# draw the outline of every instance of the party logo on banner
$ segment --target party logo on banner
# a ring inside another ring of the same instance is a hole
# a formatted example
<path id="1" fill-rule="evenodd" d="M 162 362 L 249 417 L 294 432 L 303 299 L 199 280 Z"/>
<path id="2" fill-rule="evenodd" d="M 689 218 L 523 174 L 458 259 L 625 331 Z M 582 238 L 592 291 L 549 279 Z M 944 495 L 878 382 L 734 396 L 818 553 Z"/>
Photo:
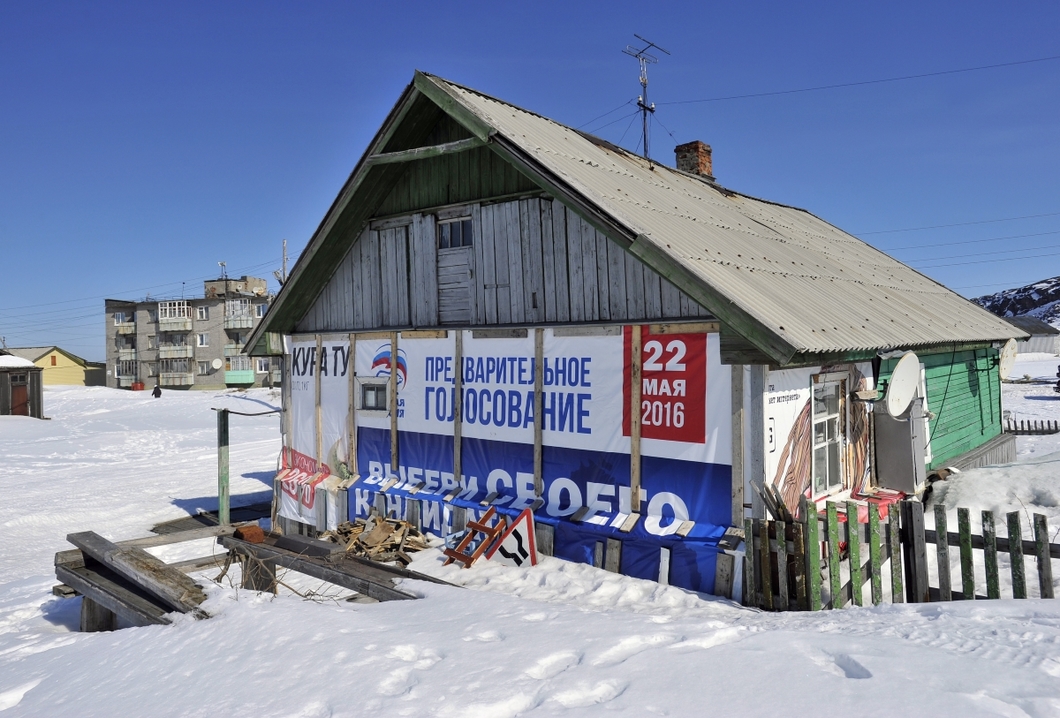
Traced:
<path id="1" fill-rule="evenodd" d="M 384 377 L 389 378 L 391 370 L 391 348 L 389 342 L 380 346 L 376 352 L 372 360 L 371 369 L 374 377 Z M 399 349 L 397 359 L 397 390 L 400 392 L 405 385 L 408 371 L 407 360 L 406 354 L 404 350 Z"/>

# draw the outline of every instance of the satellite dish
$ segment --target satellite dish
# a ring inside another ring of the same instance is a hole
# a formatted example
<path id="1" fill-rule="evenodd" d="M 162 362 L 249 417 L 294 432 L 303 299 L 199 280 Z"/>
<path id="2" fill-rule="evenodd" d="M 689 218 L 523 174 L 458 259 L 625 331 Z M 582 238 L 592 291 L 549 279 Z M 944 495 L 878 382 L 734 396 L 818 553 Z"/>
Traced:
<path id="1" fill-rule="evenodd" d="M 920 381 L 920 367 L 919 360 L 916 354 L 912 352 L 907 352 L 900 358 L 892 373 L 887 388 L 885 399 L 886 408 L 888 413 L 891 417 L 898 417 L 906 411 L 915 396 Z"/>
<path id="2" fill-rule="evenodd" d="M 1009 339 L 1001 350 L 999 360 L 999 372 L 1001 381 L 1007 379 L 1011 373 L 1017 356 L 1017 343 L 1015 339 Z"/>
<path id="3" fill-rule="evenodd" d="M 211 363 L 211 365 L 214 370 L 218 370 L 222 368 L 223 363 L 220 358 L 214 358 Z"/>

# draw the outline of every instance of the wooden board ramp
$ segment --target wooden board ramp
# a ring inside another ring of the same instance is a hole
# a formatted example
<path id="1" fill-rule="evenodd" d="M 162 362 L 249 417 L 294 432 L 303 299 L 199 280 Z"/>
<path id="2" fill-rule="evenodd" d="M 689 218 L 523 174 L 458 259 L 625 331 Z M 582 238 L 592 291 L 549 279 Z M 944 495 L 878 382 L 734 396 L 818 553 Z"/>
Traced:
<path id="1" fill-rule="evenodd" d="M 232 534 L 238 526 L 214 526 L 117 542 L 112 542 L 92 532 L 71 533 L 67 539 L 79 548 L 58 552 L 55 557 L 55 571 L 60 584 L 52 589 L 55 595 L 63 597 L 82 596 L 81 631 L 114 630 L 119 624 L 132 626 L 165 625 L 172 622 L 167 615 L 175 611 L 189 613 L 201 618 L 207 615 L 198 607 L 205 598 L 201 588 L 184 573 L 219 564 L 225 556 L 208 556 L 167 564 L 143 550 L 148 547 L 168 545 Z"/>

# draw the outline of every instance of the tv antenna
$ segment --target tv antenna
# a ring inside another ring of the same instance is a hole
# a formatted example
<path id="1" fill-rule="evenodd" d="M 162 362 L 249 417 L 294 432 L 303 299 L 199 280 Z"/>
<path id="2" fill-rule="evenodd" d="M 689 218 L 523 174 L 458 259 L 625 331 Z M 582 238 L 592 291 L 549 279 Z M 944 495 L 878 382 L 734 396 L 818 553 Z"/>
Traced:
<path id="1" fill-rule="evenodd" d="M 227 280 L 227 276 L 226 263 L 225 261 L 219 261 L 218 264 L 221 269 L 221 280 Z"/>
<path id="2" fill-rule="evenodd" d="M 649 146 L 649 124 L 648 119 L 649 113 L 654 114 L 655 110 L 654 102 L 649 105 L 647 91 L 648 81 L 647 68 L 648 64 L 658 64 L 658 58 L 646 51 L 653 48 L 668 55 L 672 54 L 660 46 L 634 33 L 635 38 L 647 44 L 640 49 L 633 45 L 628 45 L 622 52 L 639 60 L 640 68 L 640 83 L 642 87 L 642 93 L 638 100 L 637 105 L 641 111 L 642 117 L 644 158 L 650 161 Z"/>

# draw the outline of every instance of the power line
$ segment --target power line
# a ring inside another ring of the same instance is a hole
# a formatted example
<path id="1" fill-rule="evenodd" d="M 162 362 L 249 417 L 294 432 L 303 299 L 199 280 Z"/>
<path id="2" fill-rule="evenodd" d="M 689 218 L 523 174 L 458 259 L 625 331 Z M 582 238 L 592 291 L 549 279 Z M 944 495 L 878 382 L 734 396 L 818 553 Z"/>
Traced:
<path id="1" fill-rule="evenodd" d="M 1012 221 L 1034 218 L 1060 216 L 1060 212 L 1055 212 L 1051 213 L 1037 214 L 1005 218 L 974 221 L 949 224 L 897 229 L 882 230 L 867 232 L 859 232 L 853 233 L 857 236 L 876 234 L 893 233 L 965 226 Z"/>
<path id="2" fill-rule="evenodd" d="M 965 240 L 953 242 L 939 243 L 932 242 L 931 244 L 912 245 L 903 247 L 887 248 L 878 248 L 884 251 L 889 252 L 899 251 L 913 249 L 921 249 L 945 246 L 950 246 L 979 243 L 998 241 L 1020 238 L 1025 238 L 1060 234 L 1060 229 L 1055 231 L 998 237 L 974 240 Z"/>
<path id="3" fill-rule="evenodd" d="M 960 266 L 975 264 L 1004 262 L 1025 260 L 1035 258 L 1058 256 L 1060 252 L 1053 252 L 1044 254 L 1032 255 L 1024 257 L 1002 258 L 997 259 L 981 260 L 933 265 L 926 266 L 915 264 L 913 265 L 920 269 L 932 269 L 945 267 Z"/>
<path id="4" fill-rule="evenodd" d="M 775 91 L 718 97 L 694 100 L 685 100 L 657 103 L 661 105 L 672 105 L 702 103 L 773 96 L 851 87 L 887 83 L 970 72 L 1050 61 L 1060 59 L 1060 55 L 965 68 L 878 79 L 826 85 L 787 90 Z"/>
<path id="5" fill-rule="evenodd" d="M 949 259 L 961 258 L 969 256 L 980 256 L 1010 254 L 1021 252 L 1049 250 L 1056 249 L 1055 245 L 1030 247 L 1007 250 L 1001 250 L 990 252 L 979 252 L 972 255 L 945 255 L 933 257 L 924 257 L 908 261 L 915 262 L 930 262 Z"/>
<path id="6" fill-rule="evenodd" d="M 619 110 L 628 105 L 633 103 L 633 100 L 628 100 L 615 108 L 575 128 L 577 130 L 579 130 Z"/>

